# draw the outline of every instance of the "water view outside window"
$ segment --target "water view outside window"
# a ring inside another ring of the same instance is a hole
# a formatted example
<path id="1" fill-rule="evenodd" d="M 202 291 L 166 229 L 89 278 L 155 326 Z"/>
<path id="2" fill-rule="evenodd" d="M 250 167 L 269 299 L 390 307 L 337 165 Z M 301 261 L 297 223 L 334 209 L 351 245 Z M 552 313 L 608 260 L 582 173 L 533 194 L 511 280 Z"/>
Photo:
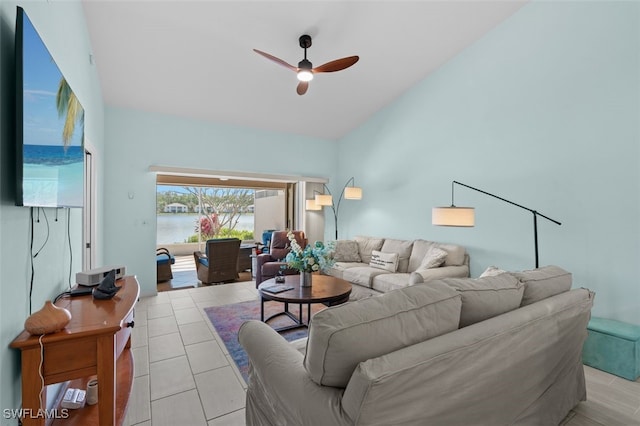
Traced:
<path id="1" fill-rule="evenodd" d="M 189 187 L 165 185 L 157 185 L 157 244 L 191 243 L 203 241 L 212 238 L 234 237 L 243 240 L 254 240 L 254 209 L 255 191 L 251 189 L 221 188 L 209 187 Z"/>

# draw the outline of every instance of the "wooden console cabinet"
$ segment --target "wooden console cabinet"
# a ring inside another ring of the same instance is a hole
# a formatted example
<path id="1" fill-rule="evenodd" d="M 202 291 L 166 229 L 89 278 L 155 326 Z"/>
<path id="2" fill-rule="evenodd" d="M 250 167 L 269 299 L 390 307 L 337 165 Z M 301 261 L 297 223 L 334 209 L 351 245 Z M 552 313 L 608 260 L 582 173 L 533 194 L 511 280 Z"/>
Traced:
<path id="1" fill-rule="evenodd" d="M 68 411 L 68 418 L 53 419 L 53 424 L 110 426 L 122 424 L 133 381 L 133 359 L 130 348 L 131 329 L 134 325 L 134 307 L 139 295 L 139 285 L 135 277 L 127 276 L 115 283 L 123 288 L 110 300 L 95 300 L 91 295 L 76 297 L 65 297 L 56 302 L 56 306 L 66 308 L 72 315 L 71 321 L 62 331 L 46 335 L 42 339 L 42 350 L 38 336 L 33 336 L 24 330 L 9 346 L 21 350 L 22 370 L 22 391 L 23 425 L 43 425 L 48 421 L 44 415 L 38 415 L 41 408 L 40 395 L 42 382 L 39 372 L 42 352 L 42 373 L 45 385 L 70 381 L 69 387 L 86 389 L 87 380 L 98 377 L 98 404 Z M 46 402 L 46 387 L 41 398 Z"/>

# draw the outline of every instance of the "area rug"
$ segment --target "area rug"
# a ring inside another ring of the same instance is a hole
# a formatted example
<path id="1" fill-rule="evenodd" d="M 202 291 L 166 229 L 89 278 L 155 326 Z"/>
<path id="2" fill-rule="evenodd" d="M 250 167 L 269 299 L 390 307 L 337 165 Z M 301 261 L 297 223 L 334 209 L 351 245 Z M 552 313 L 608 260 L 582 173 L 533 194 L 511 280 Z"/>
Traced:
<path id="1" fill-rule="evenodd" d="M 245 302 L 219 306 L 209 307 L 204 309 L 209 319 L 219 335 L 246 382 L 248 377 L 248 356 L 244 350 L 238 342 L 238 331 L 244 322 L 250 320 L 260 320 L 260 300 L 254 300 Z M 307 327 L 303 327 L 279 333 L 288 341 L 293 341 L 307 336 Z M 265 318 L 283 310 L 283 303 L 270 301 L 265 303 Z M 291 319 L 283 315 L 269 321 L 269 325 L 275 328 L 293 324 Z M 324 309 L 324 304 L 312 304 L 312 315 L 318 311 Z M 298 305 L 289 304 L 289 309 L 296 317 L 298 312 Z M 306 323 L 306 305 L 303 305 L 304 320 Z"/>

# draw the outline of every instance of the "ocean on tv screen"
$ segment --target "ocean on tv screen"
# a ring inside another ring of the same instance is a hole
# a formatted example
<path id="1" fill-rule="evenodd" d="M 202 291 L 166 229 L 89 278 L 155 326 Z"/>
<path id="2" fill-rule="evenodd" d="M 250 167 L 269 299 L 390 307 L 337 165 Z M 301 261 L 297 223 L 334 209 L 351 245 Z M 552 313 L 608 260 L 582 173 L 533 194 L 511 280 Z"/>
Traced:
<path id="1" fill-rule="evenodd" d="M 67 147 L 50 145 L 24 145 L 23 186 L 23 202 L 25 206 L 60 207 L 83 207 L 83 163 L 84 155 L 83 148 L 79 146 L 71 146 Z"/>

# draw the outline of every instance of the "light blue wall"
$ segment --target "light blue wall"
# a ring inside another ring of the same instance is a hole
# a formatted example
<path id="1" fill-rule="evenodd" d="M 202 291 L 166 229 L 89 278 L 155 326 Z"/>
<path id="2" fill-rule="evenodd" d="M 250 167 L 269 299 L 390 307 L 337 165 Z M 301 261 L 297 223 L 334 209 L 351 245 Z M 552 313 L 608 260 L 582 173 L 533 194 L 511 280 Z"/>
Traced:
<path id="1" fill-rule="evenodd" d="M 21 402 L 20 369 L 19 352 L 7 346 L 22 330 L 29 313 L 29 284 L 31 273 L 29 245 L 30 237 L 30 213 L 28 208 L 14 206 L 15 170 L 14 96 L 15 84 L 14 61 L 14 44 L 17 1 L 2 0 L 0 6 L 0 293 L 0 408 L 18 408 Z M 96 70 L 89 62 L 90 45 L 82 8 L 79 1 L 50 2 L 42 1 L 18 2 L 26 11 L 85 109 L 85 135 L 98 152 L 102 150 L 103 134 L 103 104 Z M 81 250 L 81 209 L 72 209 L 69 225 L 73 255 L 72 262 L 67 239 L 67 210 L 59 210 L 57 223 L 54 209 L 45 209 L 49 219 L 50 233 L 47 243 L 34 261 L 35 270 L 32 305 L 34 312 L 41 308 L 45 300 L 51 299 L 68 287 L 71 263 L 71 284 L 75 283 L 75 272 L 81 270 L 82 255 Z M 34 225 L 34 251 L 41 247 L 47 237 L 44 214 L 40 213 L 40 222 Z M 13 420 L 3 420 L 2 424 L 18 424 Z"/>
<path id="2" fill-rule="evenodd" d="M 466 188 L 456 187 L 456 205 L 476 206 L 476 227 L 467 229 L 431 226 L 431 207 L 451 204 L 451 180 L 457 180 L 537 210 L 563 223 L 560 227 L 543 219 L 539 220 L 540 264 L 557 264 L 574 273 L 574 285 L 589 287 L 597 292 L 593 314 L 640 324 L 640 248 L 640 99 L 640 4 L 636 2 L 535 2 L 528 5 L 345 138 L 339 145 L 339 170 L 341 177 L 355 176 L 364 189 L 364 200 L 344 205 L 341 219 L 347 235 L 361 234 L 455 242 L 466 246 L 471 256 L 471 276 L 477 276 L 490 264 L 514 270 L 534 267 L 532 214 Z"/>
<path id="3" fill-rule="evenodd" d="M 195 168 L 330 177 L 335 193 L 351 175 L 364 190 L 363 201 L 344 201 L 340 213 L 341 238 L 361 234 L 455 242 L 468 247 L 475 277 L 490 263 L 509 269 L 527 269 L 533 265 L 532 223 L 529 213 L 464 188 L 456 189 L 457 204 L 477 207 L 475 229 L 439 228 L 431 226 L 431 207 L 450 203 L 450 183 L 453 178 L 534 208 L 564 223 L 560 227 L 542 220 L 539 224 L 541 264 L 557 264 L 573 272 L 576 286 L 586 286 L 597 292 L 594 314 L 639 323 L 640 288 L 638 284 L 640 249 L 640 129 L 640 61 L 640 7 L 637 2 L 537 2 L 529 5 L 338 143 L 226 126 L 115 108 L 104 110 L 95 68 L 88 64 L 89 41 L 80 1 L 22 2 L 87 111 L 85 131 L 98 159 L 98 241 L 105 237 L 104 249 L 98 247 L 98 264 L 124 263 L 141 281 L 143 294 L 155 293 L 155 175 L 147 169 L 153 164 Z M 0 408 L 20 406 L 19 363 L 16 351 L 7 348 L 28 315 L 29 239 L 29 211 L 13 206 L 13 50 L 16 1 L 2 0 L 0 11 L 0 335 Z M 53 222 L 49 244 L 37 259 L 33 305 L 37 307 L 66 287 L 69 259 L 63 237 L 67 225 Z M 78 244 L 80 216 L 75 210 L 71 222 L 73 246 Z M 44 226 L 36 225 L 35 240 L 44 238 Z M 80 255 L 74 255 L 73 273 L 78 270 Z M 333 235 L 332 226 L 327 226 L 327 237 Z"/>
<path id="4" fill-rule="evenodd" d="M 107 167 L 105 174 L 105 235 L 109 236 L 105 249 L 105 263 L 110 264 L 125 264 L 128 272 L 137 276 L 141 286 L 141 294 L 156 294 L 156 270 L 155 257 L 156 235 L 156 174 L 149 171 L 149 166 L 158 165 L 210 170 L 219 170 L 287 175 L 331 177 L 335 174 L 336 142 L 291 135 L 274 133 L 118 108 L 108 107 L 106 111 L 106 144 L 108 148 L 105 159 Z"/>

